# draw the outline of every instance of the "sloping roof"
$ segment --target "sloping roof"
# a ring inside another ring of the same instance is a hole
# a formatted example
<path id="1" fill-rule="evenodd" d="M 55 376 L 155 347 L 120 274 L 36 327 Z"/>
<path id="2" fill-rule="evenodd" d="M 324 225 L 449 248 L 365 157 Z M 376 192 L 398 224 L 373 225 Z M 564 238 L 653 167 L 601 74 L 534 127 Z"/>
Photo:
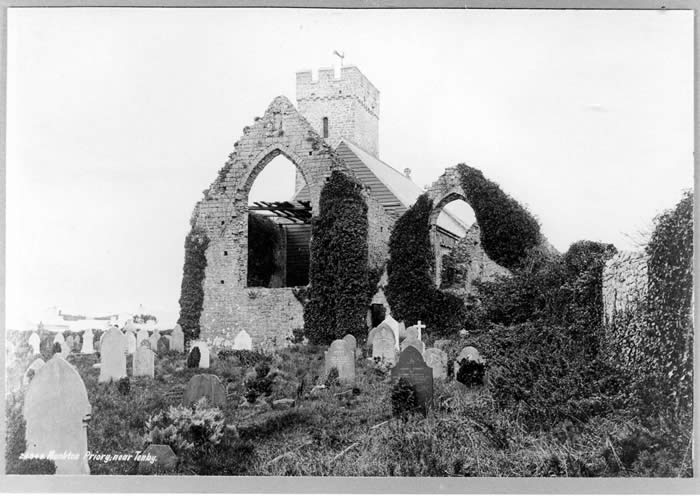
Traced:
<path id="1" fill-rule="evenodd" d="M 417 185 L 412 180 L 352 142 L 344 138 L 340 141 L 335 152 L 342 157 L 346 164 L 355 174 L 360 182 L 369 189 L 372 197 L 380 203 L 389 214 L 400 217 L 425 191 Z M 460 237 L 464 236 L 472 223 L 450 208 L 441 213 L 438 220 L 438 226 Z M 308 188 L 305 184 L 295 195 L 294 200 L 308 200 L 309 196 Z"/>

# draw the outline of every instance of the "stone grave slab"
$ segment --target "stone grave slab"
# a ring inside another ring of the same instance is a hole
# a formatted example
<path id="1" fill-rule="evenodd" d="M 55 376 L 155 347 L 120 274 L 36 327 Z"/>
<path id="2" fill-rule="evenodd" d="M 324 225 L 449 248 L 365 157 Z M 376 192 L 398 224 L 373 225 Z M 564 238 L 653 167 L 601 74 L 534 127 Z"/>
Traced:
<path id="1" fill-rule="evenodd" d="M 183 395 L 183 406 L 191 406 L 203 397 L 205 397 L 210 405 L 217 407 L 224 407 L 226 404 L 226 390 L 223 384 L 217 376 L 212 374 L 200 374 L 192 377 L 187 385 Z"/>
<path id="2" fill-rule="evenodd" d="M 252 340 L 249 334 L 245 330 L 241 330 L 235 337 L 233 343 L 233 350 L 245 350 L 252 351 Z"/>
<path id="3" fill-rule="evenodd" d="M 94 332 L 90 329 L 84 330 L 81 351 L 82 354 L 90 354 L 94 353 Z"/>
<path id="4" fill-rule="evenodd" d="M 127 351 L 128 354 L 133 354 L 136 352 L 137 346 L 137 340 L 136 335 L 135 333 L 131 331 L 127 331 L 125 334 L 126 339 Z"/>
<path id="5" fill-rule="evenodd" d="M 382 360 L 390 364 L 395 364 L 397 351 L 395 345 L 395 339 L 392 333 L 387 331 L 383 331 L 376 335 L 372 344 L 372 358 Z"/>
<path id="6" fill-rule="evenodd" d="M 181 353 L 184 353 L 184 332 L 178 323 L 173 330 L 172 335 L 171 350 Z"/>
<path id="7" fill-rule="evenodd" d="M 101 349 L 100 356 L 101 360 L 99 382 L 106 382 L 117 381 L 127 376 L 126 367 L 126 340 L 120 330 L 116 328 L 111 328 L 101 337 Z"/>
<path id="8" fill-rule="evenodd" d="M 349 350 L 354 354 L 356 359 L 357 359 L 358 354 L 359 352 L 357 348 L 357 343 L 356 339 L 353 335 L 349 334 L 342 338 L 344 339 L 341 340 L 345 341 L 348 346 Z"/>
<path id="9" fill-rule="evenodd" d="M 151 347 L 154 352 L 158 352 L 158 341 L 159 341 L 161 337 L 158 331 L 154 329 L 154 331 L 150 337 L 149 336 L 149 341 L 151 345 Z"/>
<path id="10" fill-rule="evenodd" d="M 40 341 L 41 341 L 39 336 L 36 332 L 32 332 L 29 337 L 28 339 L 28 343 L 32 350 L 32 353 L 35 355 L 40 353 Z"/>
<path id="11" fill-rule="evenodd" d="M 448 357 L 444 351 L 436 348 L 429 348 L 424 351 L 423 356 L 427 365 L 433 369 L 433 378 L 443 380 L 447 378 Z"/>
<path id="12" fill-rule="evenodd" d="M 59 453 L 67 452 L 71 455 L 54 460 L 56 467 L 56 474 L 90 474 L 87 458 L 87 444 L 86 421 L 91 417 L 91 407 L 85 385 L 77 370 L 61 357 L 54 357 L 38 372 L 29 385 L 25 398 L 23 412 L 26 423 L 26 455 L 45 455 L 52 451 Z"/>
<path id="13" fill-rule="evenodd" d="M 414 346 L 408 346 L 401 354 L 398 362 L 395 367 L 391 369 L 392 380 L 396 382 L 401 378 L 404 379 L 415 388 L 417 405 L 420 409 L 421 407 L 425 413 L 432 405 L 433 395 L 433 370 L 425 362 L 420 352 Z"/>
<path id="14" fill-rule="evenodd" d="M 136 345 L 137 347 L 141 346 L 141 344 L 143 340 L 148 340 L 149 336 L 148 331 L 143 328 L 142 328 L 137 332 Z"/>
<path id="15" fill-rule="evenodd" d="M 355 379 L 355 354 L 350 349 L 347 343 L 343 340 L 334 340 L 331 344 L 325 355 L 325 370 L 324 375 L 327 377 L 333 367 L 337 368 L 339 377 L 339 381 L 349 384 L 354 383 Z"/>
<path id="16" fill-rule="evenodd" d="M 150 347 L 150 343 L 146 342 L 136 349 L 133 359 L 133 376 L 135 377 L 144 376 L 154 378 L 154 354 Z"/>

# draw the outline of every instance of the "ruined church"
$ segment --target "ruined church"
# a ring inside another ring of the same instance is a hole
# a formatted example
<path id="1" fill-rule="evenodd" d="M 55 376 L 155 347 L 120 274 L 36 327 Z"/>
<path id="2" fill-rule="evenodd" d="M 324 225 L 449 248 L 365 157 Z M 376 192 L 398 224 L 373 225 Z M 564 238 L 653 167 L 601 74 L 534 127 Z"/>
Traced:
<path id="1" fill-rule="evenodd" d="M 209 239 L 203 283 L 204 298 L 199 322 L 202 338 L 233 335 L 243 329 L 252 336 L 254 346 L 271 339 L 282 346 L 296 328 L 303 328 L 303 308 L 295 293 L 295 287 L 308 285 L 309 275 L 311 217 L 317 214 L 321 189 L 333 170 L 339 166 L 361 183 L 368 208 L 368 242 L 370 267 L 383 268 L 388 258 L 388 242 L 394 222 L 426 191 L 415 184 L 408 169 L 398 171 L 379 159 L 380 92 L 356 66 L 343 66 L 338 76 L 333 69 L 320 69 L 315 80 L 310 70 L 296 73 L 296 106 L 285 96 L 275 98 L 261 117 L 244 129 L 225 165 L 194 209 L 191 225 L 204 231 Z M 435 280 L 439 286 L 441 258 L 458 244 L 467 245 L 471 256 L 472 276 L 483 278 L 499 273 L 501 268 L 490 260 L 481 247 L 478 227 L 444 206 L 455 200 L 466 200 L 454 168 L 449 168 L 426 190 L 435 205 L 430 220 L 430 235 L 436 258 Z M 273 223 L 280 237 L 274 250 L 275 274 L 264 284 L 252 283 L 249 276 L 249 215 L 258 215 Z M 287 201 L 249 201 L 249 193 L 256 178 L 271 160 L 279 155 L 286 157 L 296 168 L 295 194 Z M 368 328 L 390 310 L 380 283 L 368 311 Z"/>

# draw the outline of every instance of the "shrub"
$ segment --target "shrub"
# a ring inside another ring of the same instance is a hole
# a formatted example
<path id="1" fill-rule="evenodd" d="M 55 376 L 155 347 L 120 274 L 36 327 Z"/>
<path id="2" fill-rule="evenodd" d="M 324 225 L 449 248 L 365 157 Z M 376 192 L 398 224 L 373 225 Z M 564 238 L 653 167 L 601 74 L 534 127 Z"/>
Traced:
<path id="1" fill-rule="evenodd" d="M 247 283 L 248 287 L 269 287 L 273 275 L 279 268 L 276 259 L 276 253 L 281 241 L 281 235 L 278 225 L 268 217 L 249 212 L 248 219 L 248 272 Z"/>
<path id="2" fill-rule="evenodd" d="M 198 347 L 194 347 L 189 353 L 187 359 L 187 364 L 186 362 L 188 368 L 198 368 L 201 360 L 201 355 L 200 351 Z"/>
<path id="3" fill-rule="evenodd" d="M 119 380 L 118 383 L 117 387 L 120 394 L 125 395 L 129 395 L 131 389 L 130 385 L 130 381 L 128 377 L 124 377 Z"/>
<path id="4" fill-rule="evenodd" d="M 206 251 L 209 244 L 209 238 L 203 229 L 193 227 L 185 240 L 185 262 L 183 268 L 183 276 L 179 303 L 180 307 L 180 315 L 178 321 L 185 335 L 185 342 L 199 337 L 200 331 L 199 322 L 203 304 L 204 296 L 203 284 L 207 262 L 206 257 Z"/>
<path id="5" fill-rule="evenodd" d="M 461 360 L 458 366 L 459 368 L 455 379 L 459 382 L 468 387 L 483 385 L 483 381 L 485 372 L 485 365 L 476 361 L 468 360 Z"/>
<path id="6" fill-rule="evenodd" d="M 368 234 L 367 207 L 359 184 L 340 171 L 334 171 L 322 189 L 320 199 L 320 214 L 312 220 L 312 230 L 309 301 L 304 308 L 304 322 L 306 334 L 312 343 L 326 344 L 349 333 L 354 335 L 358 342 L 366 337 L 364 321 L 369 300 L 367 291 L 368 277 Z"/>
<path id="7" fill-rule="evenodd" d="M 528 250 L 540 244 L 542 240 L 539 224 L 533 216 L 514 199 L 503 192 L 497 184 L 485 178 L 480 170 L 468 166 L 460 163 L 457 167 L 460 177 L 461 185 L 468 203 L 473 209 L 481 231 L 481 239 L 483 247 L 490 258 L 500 265 L 510 269 L 521 267 Z"/>
<path id="8" fill-rule="evenodd" d="M 268 396 L 272 394 L 275 375 L 270 372 L 270 367 L 267 359 L 256 364 L 255 368 L 255 374 L 252 378 L 248 378 L 245 382 L 245 386 L 247 390 L 246 397 L 249 402 L 255 402 L 259 395 Z"/>
<path id="9" fill-rule="evenodd" d="M 451 294 L 436 288 L 433 278 L 433 274 L 435 262 L 429 234 L 429 220 L 433 202 L 424 193 L 397 221 L 392 231 L 389 244 L 388 283 L 385 290 L 388 301 L 396 318 L 401 319 L 409 326 L 415 324 L 420 320 L 426 324 L 429 335 L 433 338 L 447 338 L 456 333 L 462 328 L 466 315 L 466 309 L 462 300 Z"/>

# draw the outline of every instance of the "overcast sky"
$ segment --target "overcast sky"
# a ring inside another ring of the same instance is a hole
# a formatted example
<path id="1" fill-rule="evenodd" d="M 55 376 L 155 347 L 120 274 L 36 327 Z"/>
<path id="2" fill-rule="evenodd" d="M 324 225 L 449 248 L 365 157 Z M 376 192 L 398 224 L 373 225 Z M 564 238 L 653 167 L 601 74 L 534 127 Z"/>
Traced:
<path id="1" fill-rule="evenodd" d="M 397 11 L 258 9 L 11 9 L 8 22 L 7 319 L 10 327 L 52 305 L 77 313 L 132 311 L 140 304 L 168 320 L 177 318 L 185 239 L 192 209 L 224 163 L 243 130 L 280 94 L 295 100 L 295 71 L 334 65 L 333 49 L 345 50 L 345 63 L 357 65 L 380 91 L 380 158 L 399 170 L 409 167 L 420 187 L 433 181 L 449 166 L 462 162 L 478 168 L 536 214 L 549 241 L 562 252 L 580 238 L 610 242 L 621 248 L 634 247 L 627 235 L 648 227 L 655 214 L 674 205 L 693 181 L 692 11 Z M 278 161 L 266 169 L 286 168 L 286 178 L 263 171 L 254 188 L 256 198 L 275 198 L 292 190 L 293 166 Z"/>

